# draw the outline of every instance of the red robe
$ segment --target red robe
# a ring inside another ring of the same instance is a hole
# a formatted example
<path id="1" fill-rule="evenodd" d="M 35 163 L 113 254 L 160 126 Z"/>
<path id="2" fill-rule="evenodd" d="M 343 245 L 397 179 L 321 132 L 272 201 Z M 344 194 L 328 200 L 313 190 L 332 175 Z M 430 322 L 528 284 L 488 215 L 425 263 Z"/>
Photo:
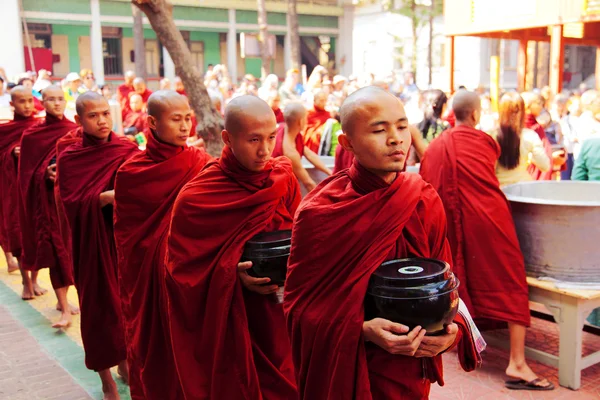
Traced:
<path id="1" fill-rule="evenodd" d="M 495 174 L 495 167 L 501 151 L 496 141 L 487 133 L 462 125 L 444 132 L 429 145 L 421 163 L 420 172 L 423 178 L 437 190 L 444 204 L 449 225 L 448 237 L 452 250 L 455 272 L 461 283 L 459 290 L 461 296 L 474 318 L 503 322 L 513 322 L 528 327 L 530 323 L 529 302 L 524 263 L 507 199 L 501 190 Z"/>
<path id="2" fill-rule="evenodd" d="M 128 140 L 111 132 L 108 142 L 103 143 L 84 133 L 82 139 L 71 145 L 58 156 L 57 162 L 59 198 L 69 225 L 70 232 L 75 285 L 78 291 L 81 314 L 81 330 L 86 366 L 95 371 L 100 371 L 111 367 L 126 359 L 126 352 L 117 277 L 116 256 L 113 229 L 113 215 L 111 206 L 100 207 L 100 193 L 114 188 L 114 179 L 117 169 L 129 158 L 138 152 L 137 146 Z"/>
<path id="3" fill-rule="evenodd" d="M 71 130 L 76 129 L 77 125 L 65 118 L 59 119 L 51 115 L 47 115 L 45 120 L 25 131 L 21 140 L 21 155 L 19 161 L 18 181 L 20 194 L 19 215 L 21 230 L 21 241 L 23 249 L 21 264 L 26 270 L 38 270 L 42 268 L 50 268 L 50 277 L 54 289 L 65 287 L 73 284 L 72 264 L 69 255 L 57 234 L 56 215 L 54 196 L 54 184 L 46 178 L 46 171 L 56 153 L 56 142 Z"/>
<path id="4" fill-rule="evenodd" d="M 0 244 L 5 252 L 12 252 L 15 256 L 20 257 L 21 251 L 21 243 L 20 222 L 18 216 L 18 207 L 19 201 L 17 180 L 18 160 L 13 154 L 15 147 L 19 146 L 22 134 L 28 128 L 38 123 L 34 116 L 25 118 L 15 113 L 14 121 L 0 125 L 0 193 L 2 193 L 0 200 Z"/>
<path id="5" fill-rule="evenodd" d="M 164 260 L 166 249 L 166 239 L 172 208 L 176 197 L 183 186 L 195 176 L 211 158 L 205 151 L 192 147 L 179 147 L 160 142 L 150 132 L 146 150 L 125 162 L 118 171 L 115 182 L 115 208 L 114 227 L 117 250 L 120 291 L 128 349 L 129 385 L 133 399 L 153 399 L 162 400 L 183 398 L 174 364 L 171 347 L 166 330 L 166 322 L 164 298 Z"/>
<path id="6" fill-rule="evenodd" d="M 143 112 L 135 112 L 130 110 L 123 123 L 124 130 L 131 127 L 136 127 L 138 133 L 145 132 L 148 128 L 147 117 L 147 113 Z"/>
<path id="7" fill-rule="evenodd" d="M 279 125 L 277 130 L 275 146 L 272 153 L 272 157 L 277 157 L 284 156 L 283 147 L 283 142 L 286 129 L 285 123 Z M 301 158 L 304 154 L 304 140 L 302 134 L 298 133 L 295 138 L 295 145 L 296 149 L 300 155 Z"/>
<path id="8" fill-rule="evenodd" d="M 328 178 L 305 197 L 296 215 L 284 299 L 284 307 L 293 353 L 301 399 L 398 399 L 415 400 L 428 398 L 431 381 L 443 384 L 442 357 L 418 358 L 393 355 L 373 344 L 364 342 L 362 330 L 364 319 L 364 300 L 371 274 L 386 260 L 410 257 L 431 257 L 451 262 L 450 252 L 446 237 L 446 222 L 443 207 L 435 191 L 415 174 L 399 174 L 390 186 L 355 162 L 352 167 Z M 463 367 L 469 371 L 474 368 L 469 357 L 475 357 L 474 348 L 469 336 L 461 334 L 467 330 L 463 319 L 457 316 L 456 321 L 460 329 L 457 339 Z M 317 241 L 327 246 L 315 246 Z"/>
<path id="9" fill-rule="evenodd" d="M 331 118 L 330 112 L 322 109 L 316 109 L 312 108 L 314 109 L 308 111 L 308 121 L 306 130 L 304 134 L 304 141 L 306 146 L 318 154 L 320 143 L 324 125 L 327 120 Z"/>
<path id="10" fill-rule="evenodd" d="M 281 304 L 276 303 L 274 295 L 266 296 L 247 291 L 239 282 L 237 268 L 246 242 L 260 232 L 291 228 L 293 216 L 300 199 L 300 187 L 293 174 L 290 161 L 282 157 L 269 161 L 264 170 L 257 173 L 246 170 L 236 159 L 226 145 L 220 159 L 210 163 L 182 189 L 174 205 L 168 244 L 166 285 L 168 297 L 170 328 L 175 361 L 185 397 L 191 399 L 264 400 L 284 400 L 297 398 L 289 341 L 285 331 L 285 323 Z"/>
<path id="11" fill-rule="evenodd" d="M 546 153 L 552 163 L 552 148 L 551 144 L 546 135 L 544 130 L 541 125 L 537 122 L 536 118 L 531 114 L 527 114 L 525 121 L 525 127 L 529 129 L 534 130 L 538 135 L 542 141 Z M 552 178 L 553 171 L 552 167 L 547 171 L 544 172 L 538 169 L 533 163 L 528 166 L 528 171 L 534 180 L 551 180 Z"/>
<path id="12" fill-rule="evenodd" d="M 276 108 L 278 109 L 273 109 L 276 119 L 276 121 L 278 124 L 286 122 L 282 111 L 280 108 Z"/>
<path id="13" fill-rule="evenodd" d="M 118 87 L 117 94 L 117 100 L 120 104 L 122 112 L 122 115 L 123 121 L 130 110 L 129 105 L 129 94 L 135 91 L 134 90 L 133 85 L 128 85 L 124 83 Z"/>
<path id="14" fill-rule="evenodd" d="M 344 169 L 350 168 L 353 163 L 354 159 L 354 154 L 344 149 L 342 145 L 338 144 L 336 148 L 334 169 L 332 173 L 336 173 Z"/>

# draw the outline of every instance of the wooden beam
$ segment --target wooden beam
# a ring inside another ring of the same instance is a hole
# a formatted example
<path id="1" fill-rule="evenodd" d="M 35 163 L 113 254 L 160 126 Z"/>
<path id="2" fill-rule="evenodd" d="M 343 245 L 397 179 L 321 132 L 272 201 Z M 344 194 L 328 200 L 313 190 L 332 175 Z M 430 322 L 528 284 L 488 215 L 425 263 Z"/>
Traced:
<path id="1" fill-rule="evenodd" d="M 517 72 L 517 87 L 519 92 L 524 92 L 526 89 L 527 65 L 527 54 L 528 40 L 524 39 L 519 41 L 518 61 Z"/>
<path id="2" fill-rule="evenodd" d="M 563 81 L 564 57 L 564 50 L 563 25 L 554 25 L 551 29 L 550 56 L 550 77 L 549 81 L 552 92 L 555 95 L 561 92 Z"/>
<path id="3" fill-rule="evenodd" d="M 448 36 L 446 40 L 445 63 L 447 67 L 448 73 L 449 92 L 450 94 L 454 93 L 455 87 L 454 75 L 455 69 L 455 40 L 454 36 Z"/>

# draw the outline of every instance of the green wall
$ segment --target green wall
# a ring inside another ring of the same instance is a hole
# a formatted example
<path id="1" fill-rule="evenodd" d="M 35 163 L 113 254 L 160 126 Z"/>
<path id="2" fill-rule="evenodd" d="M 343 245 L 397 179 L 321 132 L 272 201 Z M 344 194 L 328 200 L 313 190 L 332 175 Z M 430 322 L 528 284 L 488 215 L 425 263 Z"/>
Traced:
<path id="1" fill-rule="evenodd" d="M 156 33 L 151 29 L 144 29 L 144 38 L 147 39 L 157 39 Z M 129 37 L 127 38 L 133 37 L 133 29 L 131 28 L 122 28 L 122 36 L 125 37 Z"/>
<path id="2" fill-rule="evenodd" d="M 69 67 L 70 71 L 80 72 L 80 64 L 78 42 L 80 36 L 90 36 L 90 29 L 88 26 L 72 25 L 58 25 L 56 24 L 52 26 L 53 34 L 60 35 L 64 35 L 68 36 L 69 60 Z"/>
<path id="3" fill-rule="evenodd" d="M 23 10 L 28 11 L 42 11 L 58 13 L 90 14 L 91 12 L 89 0 L 23 0 Z"/>
<path id="4" fill-rule="evenodd" d="M 204 42 L 204 61 L 205 63 L 204 68 L 206 69 L 209 63 L 215 65 L 221 63 L 220 48 L 220 38 L 219 33 L 213 32 L 196 32 L 192 31 L 190 34 L 190 41 L 200 41 Z"/>

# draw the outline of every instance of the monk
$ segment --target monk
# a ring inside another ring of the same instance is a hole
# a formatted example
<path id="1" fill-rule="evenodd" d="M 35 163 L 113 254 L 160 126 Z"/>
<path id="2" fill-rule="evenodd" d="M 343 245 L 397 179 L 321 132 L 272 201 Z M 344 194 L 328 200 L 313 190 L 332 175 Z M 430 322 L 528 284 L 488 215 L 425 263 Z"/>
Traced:
<path id="1" fill-rule="evenodd" d="M 280 107 L 281 103 L 281 99 L 279 94 L 277 90 L 273 90 L 268 93 L 267 100 L 266 100 L 275 115 L 277 124 L 284 123 L 285 121 L 283 112 Z"/>
<path id="2" fill-rule="evenodd" d="M 129 94 L 134 92 L 133 82 L 136 78 L 135 72 L 130 70 L 125 73 L 124 78 L 125 82 L 118 87 L 117 94 L 117 100 L 121 107 L 122 113 L 122 117 L 124 120 L 129 109 Z"/>
<path id="3" fill-rule="evenodd" d="M 51 281 L 58 301 L 57 309 L 61 312 L 61 319 L 51 326 L 55 328 L 67 328 L 71 323 L 71 315 L 78 313 L 78 308 L 72 308 L 67 301 L 67 294 L 69 286 L 73 285 L 72 263 L 68 252 L 57 233 L 56 224 L 56 210 L 54 198 L 54 189 L 56 142 L 70 131 L 76 129 L 77 125 L 65 118 L 64 113 L 66 102 L 62 89 L 52 84 L 42 91 L 42 100 L 46 113 L 46 119 L 26 130 L 21 139 L 18 178 L 20 200 L 18 209 L 20 222 L 22 251 L 21 264 L 24 269 L 35 273 L 43 268 L 49 268 Z"/>
<path id="4" fill-rule="evenodd" d="M 123 128 L 126 130 L 131 128 L 135 128 L 136 132 L 139 133 L 144 132 L 147 128 L 147 118 L 148 114 L 144 111 L 145 105 L 142 96 L 136 93 L 131 95 L 129 100 L 130 110 L 126 118 L 123 122 Z"/>
<path id="5" fill-rule="evenodd" d="M 166 285 L 168 297 L 168 314 L 173 353 L 184 396 L 188 399 L 266 399 L 293 399 L 297 398 L 289 341 L 286 334 L 282 307 L 277 296 L 278 286 L 269 283 L 269 278 L 253 278 L 245 271 L 252 266 L 249 262 L 240 263 L 245 243 L 260 232 L 290 229 L 294 213 L 300 200 L 300 190 L 289 160 L 283 157 L 272 159 L 271 155 L 275 142 L 276 122 L 272 111 L 266 102 L 254 96 L 240 96 L 231 101 L 225 111 L 225 130 L 221 133 L 225 145 L 220 159 L 211 162 L 181 190 L 175 202 L 168 241 Z"/>
<path id="6" fill-rule="evenodd" d="M 67 218 L 70 233 L 75 283 L 78 293 L 81 311 L 81 333 L 85 354 L 86 367 L 99 373 L 105 400 L 120 398 L 109 368 L 118 365 L 118 373 L 126 380 L 128 375 L 125 343 L 116 267 L 116 252 L 113 229 L 114 179 L 117 169 L 129 158 L 138 152 L 136 145 L 111 131 L 112 123 L 109 104 L 102 96 L 94 92 L 86 92 L 77 99 L 75 120 L 82 128 L 83 134 L 82 139 L 72 144 L 58 156 L 57 167 L 59 201 Z"/>
<path id="7" fill-rule="evenodd" d="M 31 89 L 23 86 L 16 86 L 11 91 L 11 105 L 14 109 L 14 118 L 12 122 L 0 125 L 0 191 L 2 195 L 0 203 L 0 244 L 6 255 L 9 273 L 20 269 L 23 282 L 22 300 L 30 300 L 37 296 L 44 294 L 46 290 L 37 285 L 37 271 L 31 273 L 19 266 L 18 260 L 21 256 L 21 242 L 20 223 L 17 211 L 19 202 L 17 181 L 18 161 L 20 153 L 20 142 L 23 132 L 28 128 L 38 123 L 34 116 L 35 111 Z"/>
<path id="8" fill-rule="evenodd" d="M 322 134 L 325 123 L 331 118 L 331 113 L 325 109 L 327 104 L 328 94 L 324 92 L 318 92 L 314 97 L 313 109 L 309 110 L 308 115 L 308 123 L 304 137 L 305 145 L 314 152 L 318 154 Z"/>
<path id="9" fill-rule="evenodd" d="M 211 158 L 205 151 L 186 144 L 191 128 L 191 111 L 187 98 L 174 92 L 161 90 L 150 95 L 148 106 L 148 122 L 150 129 L 146 150 L 130 159 L 118 170 L 115 185 L 115 237 L 117 248 L 120 290 L 125 325 L 130 388 L 132 399 L 183 399 L 173 359 L 171 345 L 165 330 L 164 284 L 166 241 L 172 207 L 181 188 L 197 174 Z"/>
<path id="10" fill-rule="evenodd" d="M 422 160 L 420 172 L 425 181 L 430 182 L 439 194 L 443 202 L 449 224 L 448 238 L 451 246 L 455 272 L 461 282 L 460 295 L 476 321 L 508 324 L 511 345 L 510 358 L 506 373 L 511 379 L 505 385 L 512 389 L 552 390 L 553 385 L 546 380 L 539 378 L 525 362 L 525 343 L 526 329 L 530 324 L 529 299 L 523 259 L 510 210 L 506 198 L 500 189 L 495 173 L 495 168 L 501 149 L 495 140 L 484 132 L 476 129 L 481 113 L 481 103 L 477 93 L 461 90 L 453 98 L 453 108 L 456 118 L 456 127 L 444 132 L 429 145 Z"/>
<path id="11" fill-rule="evenodd" d="M 332 172 L 323 162 L 316 153 L 304 145 L 302 133 L 305 131 L 307 124 L 307 111 L 303 104 L 298 102 L 292 102 L 287 105 L 283 114 L 285 123 L 278 126 L 275 145 L 272 155 L 274 157 L 285 156 L 291 160 L 294 173 L 297 178 L 305 187 L 309 192 L 316 187 L 316 184 L 302 165 L 302 158 L 303 156 L 319 170 L 329 176 Z"/>
<path id="12" fill-rule="evenodd" d="M 367 87 L 355 92 L 346 99 L 340 110 L 343 133 L 339 136 L 340 144 L 356 156 L 353 165 L 327 179 L 305 197 L 296 214 L 284 298 L 284 307 L 301 399 L 428 399 L 431 383 L 443 384 L 441 353 L 458 344 L 463 368 L 469 370 L 475 367 L 472 358 L 475 353 L 465 322 L 460 315 L 440 336 L 425 336 L 426 331 L 418 326 L 411 330 L 406 326 L 380 318 L 365 321 L 363 305 L 370 276 L 384 261 L 412 257 L 429 257 L 451 262 L 450 248 L 446 239 L 446 221 L 442 204 L 434 189 L 415 174 L 401 173 L 410 144 L 408 122 L 402 104 L 395 96 L 377 87 Z"/>

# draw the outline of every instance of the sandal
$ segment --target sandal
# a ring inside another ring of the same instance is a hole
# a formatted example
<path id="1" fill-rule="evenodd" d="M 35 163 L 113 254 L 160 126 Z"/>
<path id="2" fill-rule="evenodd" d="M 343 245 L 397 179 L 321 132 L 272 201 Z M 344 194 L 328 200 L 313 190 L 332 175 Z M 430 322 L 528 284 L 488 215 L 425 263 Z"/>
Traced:
<path id="1" fill-rule="evenodd" d="M 510 380 L 505 382 L 506 388 L 513 390 L 522 390 L 543 391 L 547 391 L 554 390 L 554 384 L 548 381 L 548 385 L 542 387 L 540 384 L 544 380 L 540 378 L 537 378 L 528 382 L 524 380 Z"/>

